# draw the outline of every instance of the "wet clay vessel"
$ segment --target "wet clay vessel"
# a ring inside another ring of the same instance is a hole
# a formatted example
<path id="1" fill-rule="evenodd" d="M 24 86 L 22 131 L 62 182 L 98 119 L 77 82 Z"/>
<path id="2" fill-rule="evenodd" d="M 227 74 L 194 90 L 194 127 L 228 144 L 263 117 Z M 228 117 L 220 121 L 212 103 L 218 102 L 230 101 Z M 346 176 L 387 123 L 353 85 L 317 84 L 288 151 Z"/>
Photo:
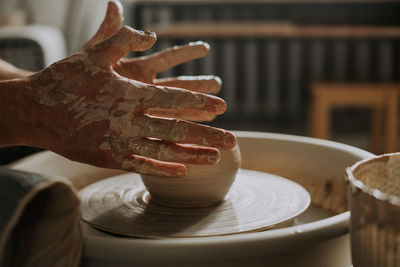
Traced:
<path id="1" fill-rule="evenodd" d="M 232 186 L 241 163 L 241 158 L 239 146 L 235 146 L 232 150 L 226 150 L 220 149 L 220 159 L 218 163 L 211 165 L 202 165 L 184 164 L 188 167 L 187 175 L 182 178 L 165 178 L 148 175 L 141 175 L 142 180 L 151 196 L 151 201 L 165 206 L 186 208 L 193 207 L 203 207 L 217 204 L 222 202 Z"/>

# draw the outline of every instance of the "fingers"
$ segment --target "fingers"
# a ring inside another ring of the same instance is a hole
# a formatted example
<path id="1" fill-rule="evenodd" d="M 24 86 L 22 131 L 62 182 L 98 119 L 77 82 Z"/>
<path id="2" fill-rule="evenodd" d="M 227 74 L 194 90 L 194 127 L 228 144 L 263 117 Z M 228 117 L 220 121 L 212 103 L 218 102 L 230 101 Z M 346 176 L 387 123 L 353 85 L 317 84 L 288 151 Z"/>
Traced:
<path id="1" fill-rule="evenodd" d="M 121 160 L 120 164 L 120 168 L 127 171 L 131 172 L 135 172 L 141 174 L 145 174 L 158 176 L 163 177 L 181 177 L 185 175 L 187 171 L 187 167 L 182 164 L 164 162 L 152 159 L 137 155 L 131 155 L 126 157 Z"/>
<path id="2" fill-rule="evenodd" d="M 85 44 L 84 49 L 85 50 L 104 40 L 108 38 L 115 33 L 121 28 L 123 19 L 123 10 L 122 6 L 118 0 L 108 1 L 108 6 L 106 14 L 104 19 L 100 27 L 94 36 Z"/>
<path id="3" fill-rule="evenodd" d="M 148 93 L 152 95 L 151 100 L 145 101 L 140 105 L 144 108 L 159 108 L 166 109 L 199 110 L 218 115 L 223 113 L 226 109 L 226 105 L 225 101 L 220 98 L 214 96 L 201 93 L 197 93 L 186 90 L 176 88 L 157 86 L 148 85 L 146 89 Z"/>
<path id="4" fill-rule="evenodd" d="M 220 78 L 216 76 L 210 75 L 204 76 L 181 76 L 172 78 L 158 79 L 154 80 L 154 84 L 164 86 L 183 88 L 192 91 L 196 92 L 211 93 L 218 93 L 221 87 L 222 82 Z"/>
<path id="5" fill-rule="evenodd" d="M 130 51 L 143 51 L 148 49 L 153 46 L 156 41 L 156 34 L 148 31 L 144 32 L 133 29 L 127 26 L 125 26 L 116 33 L 109 38 L 91 48 L 87 50 L 91 59 L 99 65 L 106 67 L 109 66 L 114 66 L 120 58 L 126 55 Z"/>
<path id="6" fill-rule="evenodd" d="M 215 119 L 216 115 L 205 112 L 200 111 L 186 110 L 181 110 L 161 109 L 150 109 L 149 112 L 150 115 L 159 117 L 174 118 L 178 119 L 185 120 L 200 122 L 206 122 L 211 121 Z"/>
<path id="7" fill-rule="evenodd" d="M 186 174 L 187 169 L 186 166 L 177 162 L 193 164 L 214 164 L 219 160 L 220 156 L 219 152 L 216 148 L 186 146 L 172 143 L 161 140 L 145 138 L 129 138 L 126 142 L 118 138 L 108 140 L 110 147 L 114 152 L 111 164 L 104 164 L 110 161 L 105 160 L 100 166 L 106 166 L 110 168 L 118 168 L 132 172 L 167 177 L 180 177 Z"/>
<path id="8" fill-rule="evenodd" d="M 95 152 L 95 154 L 90 153 L 94 151 L 82 151 L 83 153 L 76 154 L 76 149 L 64 155 L 71 159 L 96 166 L 103 168 L 120 169 L 141 174 L 146 174 L 164 177 L 181 177 L 185 175 L 187 171 L 187 167 L 183 164 L 175 162 L 166 162 L 134 154 L 128 151 L 125 143 L 121 142 L 121 140 L 117 140 L 117 142 L 124 146 L 117 149 L 110 144 L 112 150 L 107 149 Z"/>
<path id="9" fill-rule="evenodd" d="M 159 140 L 143 138 L 141 139 L 135 139 L 131 138 L 133 139 L 128 140 L 128 151 L 134 154 L 159 160 L 164 161 L 170 161 L 187 163 L 194 164 L 212 164 L 216 163 L 219 159 L 220 155 L 218 150 L 213 148 L 192 147 L 180 145 Z"/>
<path id="10" fill-rule="evenodd" d="M 159 52 L 149 56 L 145 59 L 150 68 L 154 70 L 155 73 L 161 72 L 188 61 L 202 57 L 206 55 L 211 47 L 207 43 L 200 41 L 196 42 L 193 42 L 186 45 L 180 46 L 175 46 L 164 51 Z"/>
<path id="11" fill-rule="evenodd" d="M 141 131 L 140 134 L 144 137 L 152 137 L 176 143 L 196 144 L 206 146 L 227 149 L 233 148 L 236 144 L 236 137 L 231 133 L 224 130 L 194 123 L 175 119 L 157 118 L 145 115 L 136 116 L 133 125 L 140 127 Z"/>

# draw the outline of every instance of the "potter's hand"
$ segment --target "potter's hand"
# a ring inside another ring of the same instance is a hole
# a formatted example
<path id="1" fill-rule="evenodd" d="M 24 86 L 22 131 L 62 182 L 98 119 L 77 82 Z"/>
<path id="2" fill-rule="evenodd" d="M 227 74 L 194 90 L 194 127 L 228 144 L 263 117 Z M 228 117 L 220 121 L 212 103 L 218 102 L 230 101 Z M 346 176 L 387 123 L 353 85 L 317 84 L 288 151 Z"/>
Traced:
<path id="1" fill-rule="evenodd" d="M 156 75 L 160 72 L 164 71 L 182 63 L 196 59 L 204 56 L 208 53 L 210 48 L 208 44 L 203 42 L 196 42 L 181 46 L 175 46 L 164 51 L 147 56 L 129 59 L 122 59 L 118 61 L 114 68 L 119 74 L 125 77 L 136 80 L 157 85 L 175 87 L 187 89 L 193 91 L 207 93 L 217 93 L 221 87 L 221 82 L 220 78 L 211 75 L 207 76 L 184 76 L 162 79 L 156 79 Z M 109 1 L 106 15 L 99 29 L 92 39 L 86 43 L 85 49 L 89 48 L 115 33 L 121 27 L 123 18 L 121 5 L 116 1 Z M 151 115 L 184 119 L 196 121 L 209 121 L 215 118 L 215 115 L 207 112 L 199 111 L 191 111 L 171 110 L 156 108 L 149 111 Z"/>
<path id="2" fill-rule="evenodd" d="M 236 141 L 232 134 L 223 130 L 179 120 L 153 117 L 146 114 L 149 108 L 157 108 L 186 111 L 199 111 L 217 115 L 225 112 L 226 104 L 222 99 L 208 95 L 170 87 L 151 85 L 122 77 L 113 70 L 118 61 L 131 50 L 142 51 L 152 46 L 156 40 L 155 34 L 136 31 L 125 26 L 118 32 L 104 41 L 84 51 L 56 63 L 44 70 L 26 78 L 26 93 L 32 100 L 24 105 L 31 119 L 23 126 L 31 131 L 27 134 L 28 144 L 50 149 L 70 159 L 108 168 L 119 168 L 129 171 L 160 176 L 183 176 L 186 172 L 186 167 L 179 163 L 211 164 L 217 162 L 219 155 L 218 150 L 212 147 L 228 149 L 234 147 Z M 210 147 L 206 148 L 183 146 L 177 143 L 197 144 Z"/>

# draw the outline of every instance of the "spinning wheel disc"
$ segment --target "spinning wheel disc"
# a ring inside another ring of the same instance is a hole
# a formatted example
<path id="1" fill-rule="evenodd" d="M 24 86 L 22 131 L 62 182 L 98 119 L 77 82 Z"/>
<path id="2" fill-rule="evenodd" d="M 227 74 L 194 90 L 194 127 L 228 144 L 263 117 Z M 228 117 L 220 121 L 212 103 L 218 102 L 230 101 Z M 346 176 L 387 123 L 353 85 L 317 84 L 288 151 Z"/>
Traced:
<path id="1" fill-rule="evenodd" d="M 303 187 L 292 181 L 282 177 L 262 172 L 240 169 L 235 182 L 224 202 L 214 206 L 198 208 L 175 208 L 160 205 L 151 201 L 151 197 L 142 183 L 139 175 L 133 174 L 125 174 L 100 181 L 86 187 L 79 192 L 82 200 L 82 219 L 95 228 L 117 234 L 136 237 L 157 238 L 188 237 L 199 237 L 231 234 L 264 230 L 293 219 L 306 210 L 310 203 L 310 195 Z"/>

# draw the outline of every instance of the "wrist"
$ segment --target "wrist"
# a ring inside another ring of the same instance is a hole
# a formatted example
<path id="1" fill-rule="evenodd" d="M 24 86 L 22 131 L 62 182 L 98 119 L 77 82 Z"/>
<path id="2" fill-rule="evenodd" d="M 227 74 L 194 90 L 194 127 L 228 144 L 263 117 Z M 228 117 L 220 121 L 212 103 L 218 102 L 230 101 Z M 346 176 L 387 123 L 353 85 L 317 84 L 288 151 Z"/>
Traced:
<path id="1" fill-rule="evenodd" d="M 27 85 L 28 83 L 26 79 L 16 79 L 12 80 L 0 81 L 0 146 L 19 145 L 24 145 L 27 141 L 27 136 L 29 133 L 29 123 L 31 123 L 31 119 L 29 115 L 28 94 Z"/>

